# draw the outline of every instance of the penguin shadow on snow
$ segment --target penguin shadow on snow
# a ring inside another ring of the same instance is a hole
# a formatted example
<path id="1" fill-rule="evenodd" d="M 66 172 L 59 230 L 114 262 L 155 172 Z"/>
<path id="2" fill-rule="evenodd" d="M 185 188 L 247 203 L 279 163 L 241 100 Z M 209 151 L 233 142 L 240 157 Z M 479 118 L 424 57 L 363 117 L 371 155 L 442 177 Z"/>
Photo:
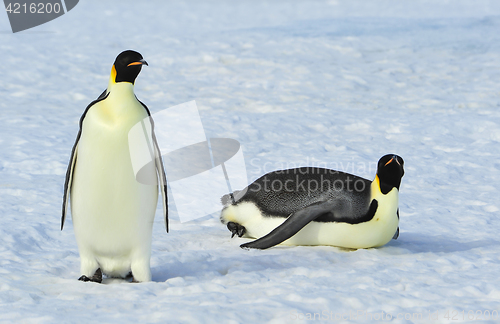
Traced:
<path id="1" fill-rule="evenodd" d="M 247 262 L 233 256 L 222 256 L 214 258 L 212 255 L 204 255 L 192 260 L 182 262 L 178 261 L 165 265 L 152 268 L 153 282 L 165 282 L 171 279 L 178 278 L 200 278 L 225 276 L 231 272 L 237 271 L 257 271 L 262 269 L 283 268 L 287 266 L 281 265 L 271 266 L 264 258 L 259 261 L 259 265 L 254 263 L 251 270 L 245 265 Z"/>
<path id="2" fill-rule="evenodd" d="M 325 253 L 331 254 L 332 258 L 328 258 L 330 263 L 341 262 L 344 253 L 349 253 L 363 250 L 376 252 L 377 251 L 395 255 L 426 253 L 452 253 L 468 251 L 477 248 L 482 248 L 500 245 L 500 242 L 491 240 L 480 240 L 468 242 L 453 241 L 448 238 L 408 232 L 403 232 L 398 240 L 394 240 L 382 247 L 366 249 L 355 249 L 327 246 L 285 246 L 279 245 L 270 250 L 241 250 L 241 254 L 224 256 L 222 250 L 220 255 L 202 253 L 188 261 L 180 261 L 181 255 L 168 264 L 163 263 L 152 268 L 152 281 L 160 283 L 176 278 L 196 278 L 225 276 L 233 272 L 252 272 L 281 270 L 299 267 L 307 267 Z M 131 283 L 133 279 L 109 278 L 104 277 L 101 284 L 110 284 Z M 303 259 L 304 255 L 308 255 L 312 258 Z M 311 256 L 311 252 L 316 252 L 315 255 Z"/>
<path id="3" fill-rule="evenodd" d="M 448 237 L 427 235 L 419 233 L 404 232 L 397 241 L 394 241 L 387 245 L 388 248 L 390 247 L 399 249 L 406 250 L 412 253 L 451 253 L 468 251 L 477 248 L 482 248 L 500 245 L 500 241 L 488 240 L 479 240 L 467 242 L 461 242 L 452 240 Z M 389 249 L 387 250 L 390 251 L 394 249 Z"/>
<path id="4" fill-rule="evenodd" d="M 106 284 L 104 285 L 111 284 L 116 284 L 127 283 L 125 284 L 133 283 L 132 280 L 132 278 L 128 279 L 118 278 L 103 278 L 101 283 L 99 284 Z"/>
<path id="5" fill-rule="evenodd" d="M 164 282 L 176 278 L 182 278 L 187 281 L 190 278 L 206 278 L 223 277 L 229 274 L 241 272 L 250 273 L 254 273 L 266 271 L 275 271 L 288 270 L 299 267 L 308 267 L 314 262 L 322 258 L 325 262 L 336 263 L 341 258 L 343 253 L 356 250 L 342 249 L 329 246 L 278 246 L 271 250 L 250 250 L 252 251 L 241 250 L 236 254 L 232 253 L 227 255 L 226 251 L 222 250 L 217 255 L 214 253 L 208 254 L 202 253 L 188 261 L 178 261 L 182 257 L 174 258 L 167 264 L 158 265 L 152 268 L 153 282 Z M 324 258 L 324 253 L 331 253 L 332 258 Z"/>
<path id="6" fill-rule="evenodd" d="M 162 260 L 152 268 L 152 282 L 166 282 L 175 278 L 181 278 L 188 281 L 192 278 L 207 278 L 222 277 L 239 272 L 252 273 L 281 271 L 285 270 L 290 271 L 299 268 L 310 268 L 312 263 L 319 267 L 340 265 L 344 266 L 352 262 L 352 258 L 346 259 L 346 255 L 355 256 L 351 254 L 360 251 L 374 252 L 390 251 L 395 247 L 399 248 L 405 244 L 395 244 L 394 240 L 383 247 L 364 249 L 355 249 L 323 245 L 317 246 L 294 246 L 278 245 L 269 250 L 239 249 L 237 244 L 234 248 L 234 252 L 228 254 L 226 250 L 171 252 L 171 257 Z M 246 239 L 240 241 L 251 241 Z M 193 253 L 196 255 L 188 255 Z"/>

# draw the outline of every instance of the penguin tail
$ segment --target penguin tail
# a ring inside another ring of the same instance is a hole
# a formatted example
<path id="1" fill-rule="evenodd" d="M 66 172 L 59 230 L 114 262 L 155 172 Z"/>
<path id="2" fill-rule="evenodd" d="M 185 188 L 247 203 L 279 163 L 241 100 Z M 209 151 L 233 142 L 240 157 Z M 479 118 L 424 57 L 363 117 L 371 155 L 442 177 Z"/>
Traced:
<path id="1" fill-rule="evenodd" d="M 227 206 L 233 204 L 234 202 L 234 197 L 233 193 L 228 193 L 230 194 L 226 194 L 221 197 L 221 202 L 223 206 Z"/>
<path id="2" fill-rule="evenodd" d="M 247 189 L 243 190 L 236 190 L 231 193 L 225 195 L 221 197 L 221 202 L 223 206 L 227 206 L 233 204 L 234 204 L 238 201 L 243 197 L 247 190 Z"/>
<path id="3" fill-rule="evenodd" d="M 290 215 L 283 223 L 268 234 L 254 241 L 240 245 L 241 248 L 248 249 L 252 248 L 255 249 L 266 249 L 281 243 L 293 236 L 309 223 L 324 214 L 329 213 L 333 210 L 335 202 L 331 201 L 326 201 L 309 206 Z"/>

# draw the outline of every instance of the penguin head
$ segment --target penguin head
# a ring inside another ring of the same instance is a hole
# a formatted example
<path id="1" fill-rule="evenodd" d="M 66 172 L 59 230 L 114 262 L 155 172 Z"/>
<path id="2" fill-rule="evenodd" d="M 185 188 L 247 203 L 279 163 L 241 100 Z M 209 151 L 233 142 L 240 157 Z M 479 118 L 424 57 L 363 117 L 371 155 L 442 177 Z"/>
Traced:
<path id="1" fill-rule="evenodd" d="M 140 72 L 143 65 L 149 65 L 143 58 L 141 54 L 135 51 L 131 50 L 126 50 L 119 54 L 116 59 L 113 65 L 112 72 L 112 76 L 114 73 L 114 83 L 123 82 L 128 82 L 134 84 L 136 78 Z"/>
<path id="2" fill-rule="evenodd" d="M 404 174 L 404 163 L 403 159 L 399 156 L 394 154 L 389 154 L 384 156 L 379 160 L 377 170 L 377 174 L 380 184 L 381 193 L 386 194 L 390 191 L 395 187 L 399 190 L 401 179 Z"/>

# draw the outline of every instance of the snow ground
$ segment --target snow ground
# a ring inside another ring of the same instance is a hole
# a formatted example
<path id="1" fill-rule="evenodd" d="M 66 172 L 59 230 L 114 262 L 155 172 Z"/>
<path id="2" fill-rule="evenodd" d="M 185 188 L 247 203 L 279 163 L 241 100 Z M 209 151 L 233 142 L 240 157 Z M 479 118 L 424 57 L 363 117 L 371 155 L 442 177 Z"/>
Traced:
<path id="1" fill-rule="evenodd" d="M 6 14 L 0 14 L 0 218 L 0 321 L 32 323 L 141 322 L 200 323 L 303 323 L 316 312 L 332 322 L 369 323 L 369 315 L 392 314 L 394 322 L 422 322 L 397 320 L 398 314 L 437 318 L 436 322 L 453 323 L 472 312 L 485 319 L 485 311 L 500 311 L 499 179 L 500 103 L 500 3 L 495 1 L 288 1 L 138 2 L 85 0 L 61 18 L 25 32 L 11 34 Z M 208 137 L 230 137 L 242 142 L 250 179 L 283 166 L 322 164 L 370 178 L 374 177 L 374 164 L 384 153 L 397 153 L 406 160 L 400 198 L 401 238 L 379 249 L 348 251 L 330 247 L 277 247 L 264 251 L 244 251 L 237 246 L 247 240 L 232 238 L 215 214 L 186 224 L 175 219 L 174 205 L 170 233 L 166 235 L 160 216 L 155 219 L 152 262 L 153 283 L 132 284 L 110 278 L 102 285 L 79 282 L 79 259 L 71 221 L 60 231 L 60 211 L 65 169 L 78 126 L 78 120 L 86 105 L 105 89 L 112 62 L 118 53 L 129 48 L 140 51 L 149 63 L 137 80 L 136 94 L 153 112 L 196 99 Z M 365 316 L 345 318 L 361 310 Z M 335 315 L 345 317 L 335 322 Z"/>

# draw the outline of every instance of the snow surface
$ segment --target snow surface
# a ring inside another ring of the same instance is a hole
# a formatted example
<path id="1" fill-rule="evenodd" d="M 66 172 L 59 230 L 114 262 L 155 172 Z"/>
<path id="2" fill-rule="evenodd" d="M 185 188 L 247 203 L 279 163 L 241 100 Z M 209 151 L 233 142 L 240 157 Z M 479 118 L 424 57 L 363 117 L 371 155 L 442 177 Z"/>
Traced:
<path id="1" fill-rule="evenodd" d="M 412 317 L 414 313 L 446 324 L 461 321 L 471 311 L 500 311 L 500 282 L 499 196 L 500 184 L 500 1 L 392 0 L 356 1 L 153 1 L 141 2 L 84 0 L 65 16 L 38 27 L 13 35 L 5 13 L 0 18 L 0 322 L 47 323 L 129 322 L 210 323 L 286 323 L 305 322 L 316 313 L 331 322 L 370 323 L 370 315 L 382 322 L 391 314 L 394 322 L 424 322 Z M 245 251 L 238 247 L 246 239 L 232 238 L 215 214 L 187 223 L 180 223 L 171 204 L 171 233 L 165 233 L 159 205 L 154 226 L 152 265 L 153 282 L 136 284 L 109 278 L 102 284 L 79 282 L 79 257 L 70 219 L 61 233 L 60 214 L 65 170 L 83 109 L 106 88 L 111 65 L 118 53 L 128 48 L 141 52 L 150 65 L 143 70 L 136 83 L 136 94 L 153 112 L 196 99 L 208 137 L 230 137 L 241 141 L 251 181 L 271 170 L 299 165 L 320 165 L 339 169 L 373 179 L 375 162 L 385 153 L 397 153 L 405 159 L 405 172 L 400 193 L 401 237 L 378 249 L 349 251 L 331 247 L 277 247 L 264 251 Z M 398 313 L 411 319 L 397 321 Z"/>

